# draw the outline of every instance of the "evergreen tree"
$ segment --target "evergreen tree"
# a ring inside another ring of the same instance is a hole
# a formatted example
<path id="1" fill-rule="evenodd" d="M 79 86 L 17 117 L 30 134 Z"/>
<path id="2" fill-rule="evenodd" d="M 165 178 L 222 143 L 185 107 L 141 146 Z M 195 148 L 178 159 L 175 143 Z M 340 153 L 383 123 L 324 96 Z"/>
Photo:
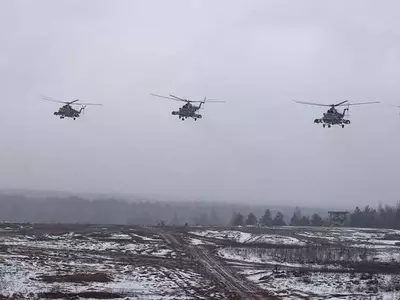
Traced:
<path id="1" fill-rule="evenodd" d="M 243 226 L 244 222 L 244 216 L 242 214 L 234 212 L 231 221 L 231 225 L 234 226 Z"/>
<path id="2" fill-rule="evenodd" d="M 382 221 L 382 228 L 395 228 L 395 208 L 390 206 L 386 205 L 383 212 L 380 214 L 380 218 Z"/>
<path id="3" fill-rule="evenodd" d="M 291 218 L 290 222 L 290 226 L 301 226 L 301 221 L 302 217 L 301 216 L 301 212 L 299 208 L 297 206 L 295 210 L 295 211 L 292 218 Z"/>
<path id="4" fill-rule="evenodd" d="M 361 227 L 362 219 L 362 213 L 359 207 L 357 206 L 354 211 L 352 215 L 351 213 L 350 220 L 350 225 L 353 227 Z"/>
<path id="5" fill-rule="evenodd" d="M 245 222 L 246 225 L 248 226 L 252 226 L 257 225 L 257 218 L 253 213 L 249 213 L 249 214 Z"/>
<path id="6" fill-rule="evenodd" d="M 396 211 L 395 209 L 394 220 L 393 225 L 394 229 L 400 229 L 400 202 L 397 206 Z"/>
<path id="7" fill-rule="evenodd" d="M 362 210 L 357 206 L 350 215 L 350 219 L 346 226 L 368 228 L 377 228 L 400 229 L 400 201 L 397 206 L 379 205 L 377 209 L 369 206 L 368 205 Z M 290 221 L 290 226 L 325 226 L 330 224 L 329 220 L 324 220 L 317 214 L 313 214 L 311 218 L 301 215 L 301 210 L 297 207 Z M 275 225 L 282 223 L 275 220 L 283 220 L 283 216 L 278 217 L 276 216 L 271 224 Z"/>
<path id="8" fill-rule="evenodd" d="M 312 226 L 322 226 L 323 224 L 323 219 L 316 213 L 315 212 L 312 216 L 311 223 Z"/>
<path id="9" fill-rule="evenodd" d="M 286 226 L 286 224 L 284 220 L 284 216 L 281 212 L 277 212 L 275 217 L 272 222 L 272 225 L 275 226 Z"/>
<path id="10" fill-rule="evenodd" d="M 272 224 L 272 218 L 271 211 L 268 209 L 266 209 L 263 216 L 260 218 L 259 222 L 260 226 L 271 226 Z"/>

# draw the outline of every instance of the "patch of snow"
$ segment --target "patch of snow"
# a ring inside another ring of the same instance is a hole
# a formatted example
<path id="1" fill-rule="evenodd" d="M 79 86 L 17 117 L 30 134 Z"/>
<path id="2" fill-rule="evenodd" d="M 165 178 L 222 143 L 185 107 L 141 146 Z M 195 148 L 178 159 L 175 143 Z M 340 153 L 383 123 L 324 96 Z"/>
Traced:
<path id="1" fill-rule="evenodd" d="M 169 249 L 157 249 L 157 251 L 151 253 L 152 255 L 157 256 L 164 257 L 168 255 L 171 255 L 173 251 Z"/>
<path id="2" fill-rule="evenodd" d="M 228 260 L 232 260 L 240 262 L 253 263 L 258 263 L 267 264 L 272 266 L 277 265 L 285 267 L 296 268 L 304 268 L 304 267 L 316 269 L 322 269 L 327 268 L 332 269 L 344 269 L 340 266 L 330 265 L 324 265 L 300 263 L 292 263 L 279 261 L 275 258 L 271 256 L 266 253 L 261 255 L 256 253 L 250 248 L 234 248 L 233 251 L 229 248 L 224 249 L 218 249 L 218 255 L 223 258 Z"/>
<path id="3" fill-rule="evenodd" d="M 133 237 L 139 238 L 143 240 L 144 241 L 159 241 L 163 239 L 157 239 L 144 236 L 133 233 L 130 233 L 130 236 Z"/>
<path id="4" fill-rule="evenodd" d="M 282 235 L 267 234 L 259 233 L 253 233 L 231 230 L 224 230 L 220 231 L 214 230 L 206 230 L 204 231 L 199 231 L 189 232 L 192 234 L 203 237 L 234 241 L 240 243 L 250 244 L 253 243 L 267 243 L 271 244 L 294 245 L 304 245 L 305 243 L 296 238 Z"/>
<path id="5" fill-rule="evenodd" d="M 131 236 L 126 234 L 113 234 L 110 238 L 110 239 L 125 240 L 132 240 Z"/>
<path id="6" fill-rule="evenodd" d="M 191 237 L 190 242 L 192 245 L 203 245 L 205 244 L 203 240 L 192 238 Z"/>
<path id="7" fill-rule="evenodd" d="M 245 274 L 249 280 L 256 283 L 264 289 L 274 293 L 276 296 L 280 296 L 284 299 L 298 299 L 303 297 L 315 299 L 323 298 L 326 299 L 364 299 L 364 297 L 369 297 L 366 299 L 399 299 L 400 292 L 393 292 L 379 291 L 376 293 L 367 293 L 368 289 L 367 280 L 359 280 L 360 274 L 355 274 L 359 277 L 352 278 L 350 273 L 318 273 L 314 272 L 302 277 L 286 276 L 279 278 L 274 277 L 272 272 L 254 272 L 254 274 Z M 377 279 L 384 290 L 390 288 L 390 284 L 393 278 L 391 277 L 396 275 L 379 275 Z M 264 277 L 270 277 L 266 280 L 261 281 L 259 280 Z"/>

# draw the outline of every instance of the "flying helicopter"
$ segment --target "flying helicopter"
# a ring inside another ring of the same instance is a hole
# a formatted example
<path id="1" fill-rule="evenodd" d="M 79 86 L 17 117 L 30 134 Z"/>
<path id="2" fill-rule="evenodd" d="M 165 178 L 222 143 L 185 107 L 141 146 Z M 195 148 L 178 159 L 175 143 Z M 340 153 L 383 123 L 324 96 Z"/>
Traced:
<path id="1" fill-rule="evenodd" d="M 308 102 L 298 101 L 294 101 L 297 103 L 316 106 L 330 107 L 327 112 L 323 114 L 322 118 L 316 119 L 313 122 L 318 124 L 322 123 L 322 124 L 325 129 L 326 125 L 329 129 L 333 125 L 340 125 L 343 129 L 345 125 L 347 125 L 351 123 L 349 119 L 345 119 L 346 113 L 348 114 L 350 106 L 357 105 L 373 104 L 380 103 L 379 101 L 370 102 L 350 103 L 346 100 L 335 104 L 323 104 Z M 344 112 L 339 112 L 335 107 L 342 107 L 347 106 L 343 111 Z"/>
<path id="2" fill-rule="evenodd" d="M 206 102 L 209 103 L 209 102 L 214 103 L 224 103 L 224 101 L 208 100 L 205 96 L 204 100 L 200 101 L 195 101 L 182 98 L 172 95 L 168 97 L 155 94 L 149 94 L 152 96 L 178 101 L 186 102 L 183 106 L 176 111 L 172 111 L 171 115 L 178 115 L 181 120 L 183 121 L 188 118 L 192 118 L 196 121 L 202 118 L 202 115 L 197 113 L 198 110 L 202 108 Z M 193 103 L 201 103 L 197 106 L 192 104 Z"/>
<path id="3" fill-rule="evenodd" d="M 80 117 L 81 113 L 83 115 L 85 111 L 87 105 L 96 105 L 98 106 L 103 104 L 87 103 L 83 103 L 79 102 L 79 99 L 74 100 L 69 102 L 61 101 L 48 97 L 45 96 L 41 98 L 44 100 L 49 101 L 57 103 L 61 103 L 65 104 L 65 105 L 61 107 L 58 111 L 54 112 L 54 115 L 59 116 L 61 120 L 62 119 L 66 118 L 71 118 L 75 120 Z M 82 106 L 79 110 L 73 108 L 72 105 Z"/>

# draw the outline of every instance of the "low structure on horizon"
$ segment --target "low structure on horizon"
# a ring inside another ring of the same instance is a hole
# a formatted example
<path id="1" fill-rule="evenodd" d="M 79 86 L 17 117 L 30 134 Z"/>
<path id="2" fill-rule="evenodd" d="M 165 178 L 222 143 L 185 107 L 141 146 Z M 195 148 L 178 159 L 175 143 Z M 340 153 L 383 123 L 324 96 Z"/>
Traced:
<path id="1" fill-rule="evenodd" d="M 330 221 L 330 226 L 341 227 L 345 226 L 347 224 L 348 218 L 348 212 L 346 211 L 329 211 Z"/>

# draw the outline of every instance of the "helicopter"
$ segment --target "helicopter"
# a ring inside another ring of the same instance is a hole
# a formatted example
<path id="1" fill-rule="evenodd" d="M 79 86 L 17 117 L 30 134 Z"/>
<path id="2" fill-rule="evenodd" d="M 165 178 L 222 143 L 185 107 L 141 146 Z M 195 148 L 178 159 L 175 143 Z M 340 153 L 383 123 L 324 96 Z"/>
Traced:
<path id="1" fill-rule="evenodd" d="M 309 105 L 319 106 L 330 107 L 327 112 L 323 114 L 322 118 L 316 119 L 313 122 L 318 124 L 322 123 L 322 124 L 325 129 L 326 125 L 329 129 L 333 125 L 340 125 L 343 129 L 345 125 L 347 125 L 351 123 L 349 119 L 345 119 L 346 113 L 347 111 L 347 117 L 349 110 L 350 106 L 357 105 L 372 104 L 381 103 L 378 101 L 370 102 L 354 103 L 350 103 L 346 100 L 335 104 L 323 104 L 308 102 L 298 101 L 294 101 L 297 103 Z M 342 106 L 347 106 L 342 113 L 337 110 L 336 107 L 340 107 Z"/>
<path id="2" fill-rule="evenodd" d="M 71 118 L 76 121 L 76 118 L 79 118 L 81 114 L 83 115 L 85 111 L 87 105 L 101 105 L 103 104 L 85 103 L 78 103 L 79 99 L 74 100 L 69 102 L 61 101 L 48 97 L 42 97 L 43 100 L 59 103 L 61 103 L 65 104 L 65 105 L 61 107 L 58 111 L 54 112 L 54 115 L 59 116 L 61 120 L 62 119 L 66 118 Z M 74 105 L 80 105 L 81 107 L 78 111 L 71 106 Z"/>
<path id="3" fill-rule="evenodd" d="M 174 115 L 178 115 L 181 120 L 183 121 L 188 118 L 192 118 L 196 121 L 202 118 L 202 115 L 197 113 L 198 110 L 202 108 L 202 104 L 203 106 L 206 102 L 217 103 L 224 103 L 224 101 L 209 100 L 205 97 L 203 101 L 194 101 L 182 98 L 172 95 L 168 97 L 155 94 L 149 94 L 152 96 L 168 99 L 177 101 L 181 101 L 186 102 L 183 106 L 176 111 L 172 111 L 171 114 Z M 197 106 L 192 104 L 193 103 L 201 103 Z"/>

